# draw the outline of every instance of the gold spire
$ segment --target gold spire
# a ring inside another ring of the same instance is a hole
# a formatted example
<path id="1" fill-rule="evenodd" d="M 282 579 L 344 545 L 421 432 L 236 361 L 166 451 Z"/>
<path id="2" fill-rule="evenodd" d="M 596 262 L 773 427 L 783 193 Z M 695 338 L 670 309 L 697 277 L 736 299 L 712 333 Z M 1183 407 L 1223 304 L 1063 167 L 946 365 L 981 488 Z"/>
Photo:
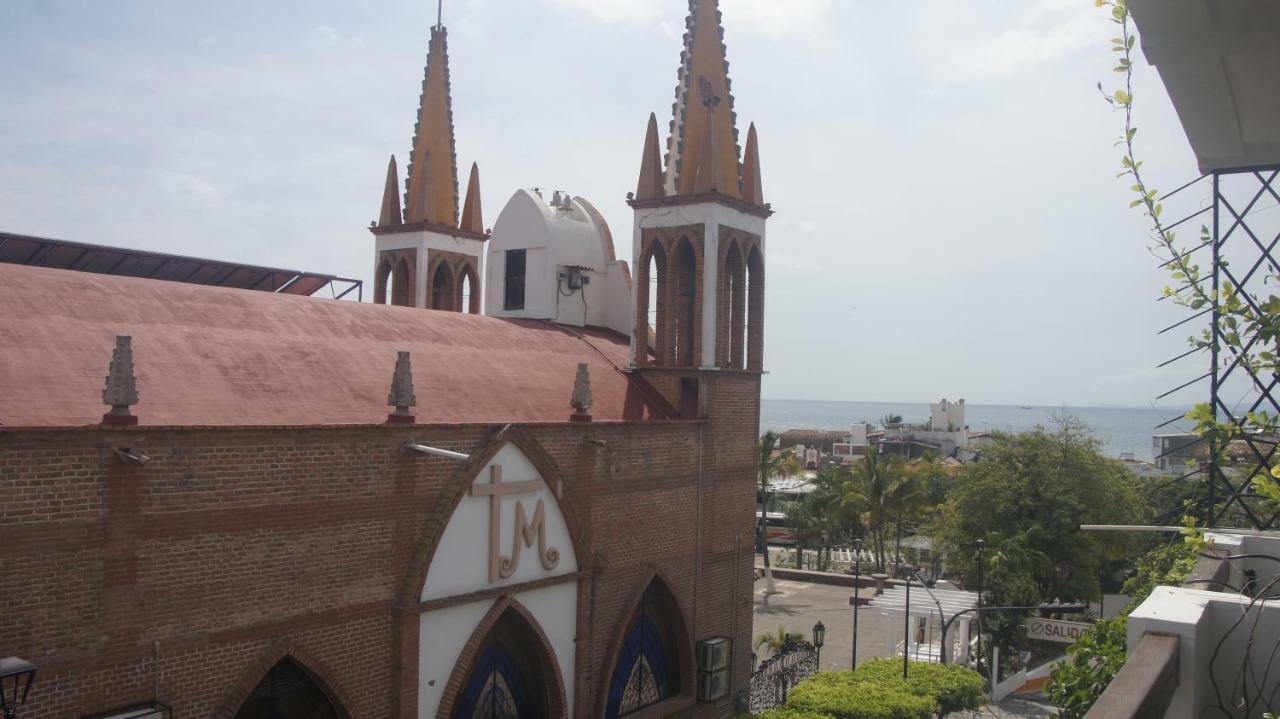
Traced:
<path id="1" fill-rule="evenodd" d="M 378 226 L 383 227 L 402 224 L 402 217 L 398 181 L 397 167 L 394 155 L 392 155 L 389 162 L 386 181 Z"/>
<path id="2" fill-rule="evenodd" d="M 690 10 L 679 72 L 674 113 L 667 150 L 666 187 L 668 195 L 695 194 L 710 185 L 723 194 L 738 198 L 742 197 L 736 124 L 718 0 L 690 0 Z"/>
<path id="3" fill-rule="evenodd" d="M 447 31 L 442 25 L 431 28 L 431 38 L 411 159 L 407 171 L 406 218 L 409 223 L 427 222 L 456 227 L 458 223 L 458 182 L 447 48 Z"/>
<path id="4" fill-rule="evenodd" d="M 743 199 L 754 205 L 761 206 L 765 205 L 763 193 L 757 134 L 755 124 L 751 123 L 749 127 L 743 165 Z"/>
<path id="5" fill-rule="evenodd" d="M 435 221 L 429 219 L 435 212 L 436 199 L 432 191 L 433 177 L 432 153 L 427 151 L 420 165 L 421 169 L 417 175 L 418 182 L 409 182 L 410 193 L 406 200 L 407 214 L 406 220 L 411 224 L 422 222 Z"/>
<path id="6" fill-rule="evenodd" d="M 726 189 L 721 175 L 720 150 L 717 145 L 715 134 L 716 124 L 713 119 L 704 123 L 704 135 L 696 157 L 698 165 L 694 168 L 691 192 L 698 194 L 703 194 L 715 191 L 722 191 Z"/>
<path id="7" fill-rule="evenodd" d="M 478 166 L 474 161 L 470 173 L 466 197 L 463 207 L 460 229 L 469 232 L 484 234 L 484 227 L 482 214 Z"/>
<path id="8" fill-rule="evenodd" d="M 664 195 L 663 181 L 656 114 L 651 113 L 649 120 L 644 147 L 641 170 L 635 198 L 641 200 L 660 198 Z"/>

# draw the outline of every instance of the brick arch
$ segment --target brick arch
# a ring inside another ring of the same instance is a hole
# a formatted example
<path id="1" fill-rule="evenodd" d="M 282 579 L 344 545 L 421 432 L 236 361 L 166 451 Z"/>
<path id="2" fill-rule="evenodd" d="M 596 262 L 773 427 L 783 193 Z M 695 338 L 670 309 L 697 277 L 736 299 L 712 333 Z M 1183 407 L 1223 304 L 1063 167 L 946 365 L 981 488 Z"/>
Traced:
<path id="1" fill-rule="evenodd" d="M 442 256 L 437 256 L 431 263 L 427 272 L 427 305 L 428 309 L 448 311 L 456 311 L 460 309 L 454 305 L 455 283 L 455 276 L 453 268 L 448 259 Z"/>
<path id="2" fill-rule="evenodd" d="M 702 290 L 703 262 L 701 242 L 695 242 L 685 233 L 671 243 L 668 258 L 669 263 L 667 304 L 674 316 L 669 324 L 669 341 L 672 366 L 696 367 L 701 364 L 701 351 L 702 307 L 706 299 Z M 692 300 L 681 292 L 682 285 L 687 285 L 692 291 Z"/>
<path id="3" fill-rule="evenodd" d="M 763 371 L 763 347 L 765 280 L 765 263 L 758 240 L 746 253 L 746 269 L 748 281 L 746 354 L 746 369 L 756 371 Z"/>
<path id="4" fill-rule="evenodd" d="M 694 649 L 687 609 L 681 600 L 667 574 L 658 566 L 650 565 L 643 576 L 643 581 L 635 583 L 629 596 L 636 598 L 614 626 L 606 655 L 607 660 L 603 667 L 604 671 L 597 679 L 596 715 L 603 717 L 607 708 L 609 687 L 628 632 L 640 608 L 645 591 L 656 581 L 664 591 L 674 609 L 675 631 L 677 642 L 677 652 L 680 658 L 680 689 L 677 695 L 664 701 L 669 701 L 696 696 L 696 675 Z"/>
<path id="5" fill-rule="evenodd" d="M 456 311 L 480 315 L 480 305 L 481 289 L 478 272 L 473 258 L 469 257 L 460 263 L 457 269 L 454 281 L 454 297 L 453 304 Z M 469 280 L 471 289 L 468 306 L 464 308 L 463 303 L 463 294 L 464 280 Z"/>
<path id="6" fill-rule="evenodd" d="M 661 238 L 651 238 L 642 245 L 635 287 L 637 293 L 635 329 L 635 365 L 644 366 L 650 363 L 649 353 L 652 348 L 656 364 L 662 365 L 666 354 L 665 329 L 666 314 L 665 281 L 668 271 L 668 250 Z M 650 326 L 649 309 L 651 280 L 657 280 L 656 297 L 652 298 L 656 306 L 656 315 L 654 325 Z M 651 263 L 656 274 L 656 278 L 649 277 Z"/>
<path id="7" fill-rule="evenodd" d="M 355 706 L 349 693 L 333 678 L 339 676 L 329 670 L 323 662 L 303 648 L 291 642 L 280 642 L 272 645 L 247 666 L 227 694 L 223 702 L 212 714 L 213 719 L 233 719 L 254 689 L 267 673 L 283 660 L 289 659 L 302 669 L 323 692 L 343 719 L 352 719 L 348 707 Z"/>
<path id="8" fill-rule="evenodd" d="M 386 304 L 388 286 L 390 282 L 393 269 L 391 261 L 384 257 L 380 262 L 378 268 L 375 273 L 374 302 L 378 304 Z"/>
<path id="9" fill-rule="evenodd" d="M 427 518 L 414 550 L 401 589 L 401 602 L 406 606 L 414 606 L 419 602 L 426 577 L 440 539 L 457 507 L 484 466 L 507 444 L 512 444 L 529 459 L 555 496 L 571 539 L 576 561 L 580 569 L 588 556 L 588 543 L 574 508 L 571 489 L 553 459 L 529 433 L 508 427 L 501 430 L 483 445 L 471 453 L 471 459 L 459 466 L 441 490 L 435 507 Z"/>
<path id="10" fill-rule="evenodd" d="M 716 309 L 716 365 L 723 368 L 742 369 L 744 364 L 746 296 L 747 282 L 745 244 L 736 236 L 730 236 L 728 243 L 722 235 L 718 263 Z"/>
<path id="11" fill-rule="evenodd" d="M 548 638 L 531 612 L 514 597 L 509 595 L 498 598 L 466 642 L 442 694 L 436 715 L 438 719 L 450 719 L 456 702 L 472 668 L 476 653 L 499 620 L 508 613 L 515 614 L 537 639 L 537 648 L 540 660 L 550 674 L 550 690 L 551 716 L 555 719 L 566 719 L 568 715 L 567 694 L 563 676 L 553 648 Z"/>
<path id="12" fill-rule="evenodd" d="M 414 306 L 414 273 L 407 257 L 402 256 L 395 262 L 392 274 L 392 295 L 391 300 L 393 305 L 402 306 Z"/>

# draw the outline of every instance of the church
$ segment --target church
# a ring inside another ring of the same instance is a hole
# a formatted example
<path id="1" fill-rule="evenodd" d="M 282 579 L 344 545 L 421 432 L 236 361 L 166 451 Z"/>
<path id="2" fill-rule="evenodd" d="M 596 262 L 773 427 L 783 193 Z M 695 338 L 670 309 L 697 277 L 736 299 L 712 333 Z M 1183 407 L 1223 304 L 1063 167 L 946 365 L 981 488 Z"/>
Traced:
<path id="1" fill-rule="evenodd" d="M 483 218 L 479 167 L 470 165 L 461 191 L 450 82 L 482 80 L 450 69 L 445 26 L 433 26 L 412 144 L 402 169 L 392 157 L 376 221 L 368 228 L 374 274 L 371 302 L 319 298 L 316 289 L 342 278 L 0 233 L 0 656 L 19 656 L 39 669 L 20 718 L 398 719 L 737 716 L 750 679 L 756 462 L 763 355 L 765 225 L 773 210 L 764 201 L 755 128 L 740 143 L 718 0 L 690 0 L 671 121 L 663 140 L 656 115 L 649 116 L 633 192 L 632 256 L 619 259 L 605 218 L 586 197 L 517 189 L 489 229 Z"/>

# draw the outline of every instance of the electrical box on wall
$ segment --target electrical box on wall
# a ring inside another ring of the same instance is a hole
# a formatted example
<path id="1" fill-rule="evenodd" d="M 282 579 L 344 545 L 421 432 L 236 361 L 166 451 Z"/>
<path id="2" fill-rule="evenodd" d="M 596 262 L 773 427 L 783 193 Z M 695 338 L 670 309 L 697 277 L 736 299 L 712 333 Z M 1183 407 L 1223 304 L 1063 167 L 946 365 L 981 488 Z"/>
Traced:
<path id="1" fill-rule="evenodd" d="M 696 646 L 696 652 L 698 668 L 697 697 L 699 701 L 708 702 L 718 700 L 728 696 L 731 658 L 731 640 L 725 637 L 715 637 L 699 641 Z"/>

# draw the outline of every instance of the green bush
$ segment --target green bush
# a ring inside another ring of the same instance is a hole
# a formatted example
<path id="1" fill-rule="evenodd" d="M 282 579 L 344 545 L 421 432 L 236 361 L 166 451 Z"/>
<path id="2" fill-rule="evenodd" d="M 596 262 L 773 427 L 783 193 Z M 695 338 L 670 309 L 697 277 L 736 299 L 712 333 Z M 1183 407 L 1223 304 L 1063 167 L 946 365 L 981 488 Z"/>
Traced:
<path id="1" fill-rule="evenodd" d="M 944 715 L 956 711 L 975 710 L 985 704 L 985 682 L 982 676 L 967 667 L 926 662 L 909 662 L 906 688 L 911 694 L 932 699 L 937 702 L 940 713 Z M 877 659 L 860 665 L 854 675 L 855 680 L 883 683 L 902 682 L 902 662 L 896 659 Z"/>
<path id="2" fill-rule="evenodd" d="M 1126 617 L 1100 621 L 1084 632 L 1068 651 L 1067 659 L 1053 669 L 1045 691 L 1053 703 L 1060 709 L 1059 715 L 1063 719 L 1082 719 L 1122 667 L 1126 659 Z"/>
<path id="3" fill-rule="evenodd" d="M 786 707 L 772 709 L 758 716 L 758 719 L 835 719 L 830 714 L 826 714 L 795 709 Z"/>
<path id="4" fill-rule="evenodd" d="M 841 719 L 931 719 L 937 706 L 935 700 L 912 693 L 899 677 L 896 682 L 860 681 L 849 671 L 820 674 L 800 683 L 791 690 L 787 705 L 789 709 Z"/>

